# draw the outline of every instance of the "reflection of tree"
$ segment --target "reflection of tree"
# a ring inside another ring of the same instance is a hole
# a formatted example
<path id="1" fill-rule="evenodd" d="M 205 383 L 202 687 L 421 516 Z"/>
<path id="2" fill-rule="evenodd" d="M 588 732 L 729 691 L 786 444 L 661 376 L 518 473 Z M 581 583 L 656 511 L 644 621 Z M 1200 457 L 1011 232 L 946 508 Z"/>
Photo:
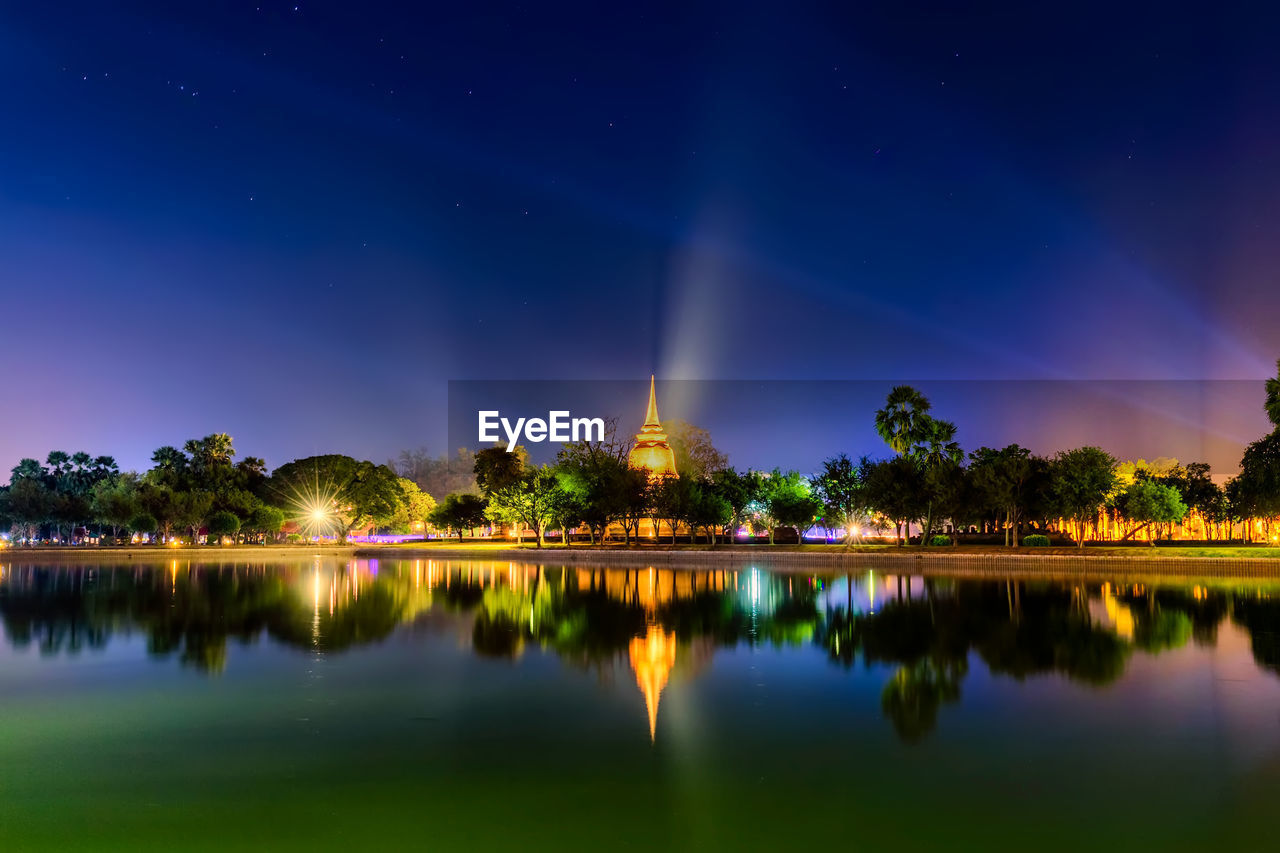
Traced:
<path id="1" fill-rule="evenodd" d="M 1218 607 L 1202 606 L 1191 596 L 1180 591 L 1160 590 L 1144 588 L 1140 591 L 1129 591 L 1116 596 L 1129 605 L 1134 619 L 1133 642 L 1136 647 L 1152 654 L 1183 647 L 1191 640 L 1194 631 L 1193 614 L 1198 617 L 1200 642 L 1206 642 L 1209 636 L 1216 638 L 1216 627 L 1225 609 L 1225 599 L 1219 595 L 1213 598 L 1221 603 Z"/>
<path id="2" fill-rule="evenodd" d="M 900 738 L 907 743 L 917 743 L 935 727 L 938 708 L 945 702 L 956 702 L 960 695 L 960 683 L 967 672 L 966 660 L 937 662 L 927 658 L 910 665 L 899 667 L 882 691 L 881 702 L 883 712 L 890 720 Z"/>
<path id="3" fill-rule="evenodd" d="M 1113 632 L 1092 621 L 1075 591 L 1058 585 L 1024 585 L 1019 591 L 1019 605 L 1016 611 L 1009 611 L 1004 595 L 998 590 L 975 590 L 973 595 L 966 596 L 965 605 L 972 608 L 971 616 L 978 614 L 985 618 L 974 620 L 977 630 L 973 644 L 991 671 L 1021 680 L 1031 676 L 1055 672 L 1084 683 L 1099 686 L 1113 682 L 1123 673 L 1129 650 L 1128 644 Z"/>
<path id="4" fill-rule="evenodd" d="M 522 653 L 524 645 L 523 625 L 512 620 L 505 614 L 493 615 L 482 609 L 477 615 L 473 628 L 472 647 L 477 654 L 488 657 L 507 658 L 516 658 Z"/>
<path id="5" fill-rule="evenodd" d="M 966 582 L 940 592 L 928 583 L 924 599 L 901 598 L 889 600 L 875 613 L 851 614 L 848 607 L 831 613 L 821 637 L 831 659 L 849 668 L 860 659 L 868 664 L 887 663 L 898 665 L 882 694 L 882 709 L 904 741 L 917 742 L 933 728 L 940 705 L 958 700 L 970 650 L 978 652 L 991 672 L 1021 680 L 1033 675 L 1055 672 L 1088 684 L 1107 684 L 1121 675 L 1130 648 L 1121 638 L 1091 621 L 1076 591 L 1061 586 Z"/>
<path id="6" fill-rule="evenodd" d="M 296 582 L 308 574 L 290 566 L 277 569 L 202 567 L 178 569 L 176 562 L 170 569 L 23 569 L 19 578 L 11 576 L 0 587 L 0 616 L 11 643 L 18 648 L 37 641 L 44 653 L 73 653 L 85 646 L 102 647 L 117 628 L 145 632 L 148 652 L 157 657 L 176 656 L 180 663 L 207 672 L 220 672 L 226 665 L 228 639 L 250 644 L 265 632 L 282 645 L 337 650 L 383 639 L 419 606 L 410 590 L 393 578 L 366 580 L 356 594 L 342 596 L 332 609 L 299 593 Z"/>
<path id="7" fill-rule="evenodd" d="M 654 623 L 674 633 L 680 647 L 687 647 L 696 640 L 710 640 L 719 645 L 765 642 L 777 645 L 811 642 L 821 621 L 813 589 L 807 588 L 787 597 L 785 583 L 772 580 L 771 597 L 777 603 L 763 612 L 752 613 L 748 605 L 733 591 L 717 591 L 696 584 L 688 594 L 655 600 L 638 595 L 635 586 L 598 584 L 593 573 L 585 587 L 563 583 L 567 569 L 542 568 L 528 585 L 518 588 L 503 586 L 485 588 L 473 631 L 480 644 L 477 651 L 508 656 L 523 650 L 523 641 L 533 641 L 573 663 L 584 666 L 595 666 L 612 661 L 627 651 L 634 637 L 644 637 Z"/>
<path id="8" fill-rule="evenodd" d="M 839 665 L 886 665 L 892 673 L 882 691 L 882 710 L 904 740 L 917 741 L 932 728 L 943 703 L 958 701 L 970 654 L 977 654 L 992 673 L 1020 680 L 1051 672 L 1088 685 L 1109 685 L 1121 676 L 1134 649 L 1147 654 L 1215 642 L 1218 627 L 1228 614 L 1249 633 L 1256 663 L 1280 674 L 1280 604 L 1262 589 L 1130 584 L 1106 592 L 1107 608 L 1081 584 L 930 580 L 915 589 L 889 586 L 874 612 L 855 612 L 852 595 L 827 598 L 824 580 L 750 570 L 740 572 L 532 567 L 480 563 L 436 564 L 428 578 L 414 562 L 384 561 L 376 573 L 356 566 L 320 568 L 309 563 L 260 566 L 170 565 L 150 568 L 15 568 L 0 583 L 0 620 L 13 647 L 36 646 L 43 654 L 69 654 L 106 645 L 117 633 L 141 631 L 151 654 L 211 673 L 226 667 L 231 641 L 250 643 L 264 635 L 285 646 L 335 651 L 380 641 L 428 607 L 472 614 L 472 646 L 476 654 L 512 658 L 531 647 L 547 649 L 574 666 L 604 670 L 649 659 L 648 654 L 673 636 L 672 672 L 688 672 L 718 647 L 763 644 L 779 646 L 817 642 Z M 1124 638 L 1115 631 L 1116 601 L 1125 615 Z"/>
<path id="9" fill-rule="evenodd" d="M 1212 647 L 1216 644 L 1218 628 L 1231 606 L 1231 597 L 1220 591 L 1201 590 L 1197 585 L 1193 591 L 1182 588 L 1159 588 L 1149 593 L 1158 607 L 1183 613 L 1190 619 L 1190 636 L 1197 646 Z"/>
<path id="10" fill-rule="evenodd" d="M 43 571 L 33 576 L 28 587 L 20 593 L 12 582 L 0 585 L 0 616 L 10 643 L 16 648 L 24 648 L 35 642 L 42 655 L 74 654 L 85 648 L 103 648 L 107 643 L 111 633 L 110 622 L 95 615 L 95 602 L 84 596 L 82 578 L 65 576 L 59 572 Z"/>
<path id="11" fill-rule="evenodd" d="M 391 577 L 379 577 L 362 586 L 357 594 L 347 598 L 331 612 L 326 608 L 318 608 L 294 595 L 285 595 L 265 627 L 273 638 L 287 645 L 329 651 L 339 651 L 350 647 L 379 642 L 387 637 L 414 612 L 417 606 L 411 593 Z"/>
<path id="12" fill-rule="evenodd" d="M 1245 628 L 1250 633 L 1252 654 L 1256 664 L 1280 675 L 1280 600 L 1247 595 L 1242 595 L 1235 598 L 1232 608 L 1233 621 Z"/>
<path id="13" fill-rule="evenodd" d="M 1192 622 L 1188 614 L 1163 608 L 1159 608 L 1147 613 L 1136 612 L 1133 641 L 1137 647 L 1152 654 L 1167 650 L 1180 648 L 1187 644 L 1192 634 Z"/>

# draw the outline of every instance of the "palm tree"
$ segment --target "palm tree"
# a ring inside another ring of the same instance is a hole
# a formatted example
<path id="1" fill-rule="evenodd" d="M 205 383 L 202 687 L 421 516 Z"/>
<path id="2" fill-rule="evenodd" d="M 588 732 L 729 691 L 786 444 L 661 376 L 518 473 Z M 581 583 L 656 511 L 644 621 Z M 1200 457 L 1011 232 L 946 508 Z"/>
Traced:
<path id="1" fill-rule="evenodd" d="M 153 454 L 151 460 L 155 468 L 167 471 L 178 471 L 185 467 L 187 459 L 181 450 L 172 446 L 164 446 L 157 449 Z"/>
<path id="2" fill-rule="evenodd" d="M 231 437 L 225 433 L 217 433 L 208 435 L 201 439 L 193 439 L 186 442 L 183 449 L 190 456 L 193 468 L 198 472 L 208 471 L 218 467 L 229 466 L 232 458 L 235 454 Z"/>
<path id="3" fill-rule="evenodd" d="M 953 423 L 935 419 L 926 415 L 920 424 L 918 440 L 912 451 L 922 472 L 927 476 L 932 472 L 947 464 L 959 464 L 963 458 L 963 451 L 954 439 L 956 428 Z M 922 529 L 921 545 L 928 546 L 934 517 L 934 489 L 930 488 L 924 525 Z"/>
<path id="4" fill-rule="evenodd" d="M 61 478 L 66 472 L 66 467 L 70 460 L 70 456 L 66 452 L 54 450 L 49 453 L 46 460 L 46 464 L 50 467 L 52 476 L 56 478 Z"/>
<path id="5" fill-rule="evenodd" d="M 236 468 L 247 474 L 255 476 L 266 476 L 266 464 L 264 460 L 258 457 L 248 456 L 237 463 Z"/>
<path id="6" fill-rule="evenodd" d="M 1265 409 L 1269 419 L 1275 427 L 1280 427 L 1280 360 L 1277 360 L 1277 377 L 1267 379 L 1265 385 L 1266 396 Z"/>
<path id="7" fill-rule="evenodd" d="M 11 471 L 11 482 L 15 482 L 20 479 L 28 479 L 37 480 L 43 482 L 48 472 L 36 459 L 30 458 L 23 458 L 19 462 Z"/>
<path id="8" fill-rule="evenodd" d="M 95 478 L 100 479 L 117 475 L 119 471 L 118 465 L 114 457 L 107 455 L 94 457 L 93 462 Z"/>
<path id="9" fill-rule="evenodd" d="M 963 453 L 958 443 L 954 441 L 956 426 L 951 422 L 934 419 L 926 416 L 921 423 L 915 449 L 915 453 L 925 471 L 949 461 L 959 463 L 963 458 Z"/>
<path id="10" fill-rule="evenodd" d="M 927 414 L 931 404 L 922 393 L 910 386 L 903 385 L 894 387 L 887 397 L 885 406 L 875 413 L 875 425 L 877 433 L 894 451 L 905 456 L 918 441 L 924 421 L 929 418 Z"/>

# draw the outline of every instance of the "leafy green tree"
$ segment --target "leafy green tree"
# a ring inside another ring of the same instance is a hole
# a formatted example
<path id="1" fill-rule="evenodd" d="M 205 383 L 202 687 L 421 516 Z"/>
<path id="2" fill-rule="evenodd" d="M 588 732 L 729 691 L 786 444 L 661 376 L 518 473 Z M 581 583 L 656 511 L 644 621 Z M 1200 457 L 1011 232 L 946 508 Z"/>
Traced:
<path id="1" fill-rule="evenodd" d="M 759 472 L 749 470 L 744 472 L 739 472 L 731 468 L 726 468 L 713 473 L 711 489 L 729 506 L 730 515 L 726 532 L 728 540 L 732 543 L 747 517 L 750 508 L 761 499 L 763 491 L 763 481 Z"/>
<path id="2" fill-rule="evenodd" d="M 981 507 L 1004 516 L 1005 545 L 1017 548 L 1021 540 L 1020 529 L 1023 517 L 1032 501 L 1037 487 L 1044 489 L 1046 465 L 1028 450 L 1015 443 L 999 450 L 983 447 L 970 454 L 970 469 L 976 498 Z"/>
<path id="3" fill-rule="evenodd" d="M 159 523 L 155 517 L 149 513 L 145 512 L 140 513 L 131 518 L 127 525 L 129 530 L 133 533 L 142 534 L 154 534 L 160 527 Z"/>
<path id="4" fill-rule="evenodd" d="M 622 525 L 624 533 L 624 544 L 629 546 L 634 538 L 638 538 L 640 520 L 648 514 L 652 492 L 650 480 L 645 470 L 624 466 L 615 473 L 611 486 L 615 488 L 614 497 L 616 501 L 616 520 Z"/>
<path id="5" fill-rule="evenodd" d="M 138 499 L 142 512 L 154 518 L 157 522 L 147 532 L 159 532 L 166 541 L 171 538 L 174 526 L 180 523 L 181 509 L 176 492 L 169 486 L 143 480 L 138 489 Z"/>
<path id="6" fill-rule="evenodd" d="M 868 506 L 894 523 L 898 545 L 905 545 L 910 535 L 910 524 L 924 517 L 926 486 L 923 473 L 914 459 L 900 455 L 889 460 L 872 463 L 866 473 L 865 484 Z"/>
<path id="7" fill-rule="evenodd" d="M 1078 547 L 1083 548 L 1088 524 L 1094 522 L 1116 484 L 1116 459 L 1098 447 L 1087 446 L 1058 453 L 1053 459 L 1051 475 L 1053 493 L 1062 516 L 1076 523 Z"/>
<path id="8" fill-rule="evenodd" d="M 505 444 L 499 444 L 493 447 L 483 449 L 475 454 L 474 471 L 477 484 L 483 494 L 490 496 L 497 491 L 515 484 L 525 474 L 529 464 L 527 451 L 519 445 L 509 453 Z"/>
<path id="9" fill-rule="evenodd" d="M 6 498 L 6 513 L 20 533 L 20 538 L 30 541 L 39 538 L 41 526 L 50 521 L 54 517 L 56 494 L 39 479 L 24 476 L 15 478 L 9 488 Z"/>
<path id="10" fill-rule="evenodd" d="M 298 459 L 277 468 L 271 475 L 270 492 L 301 517 L 320 516 L 336 530 L 339 539 L 344 542 L 353 529 L 386 524 L 399 512 L 404 498 L 399 477 L 389 467 L 343 455 L 331 454 Z"/>
<path id="11" fill-rule="evenodd" d="M 1223 506 L 1222 488 L 1213 482 L 1208 463 L 1191 463 L 1185 466 L 1179 465 L 1164 475 L 1155 477 L 1153 481 L 1175 489 L 1188 510 L 1198 512 L 1205 523 L 1205 531 L 1207 536 L 1209 523 L 1219 520 Z"/>
<path id="12" fill-rule="evenodd" d="M 241 519 L 229 511 L 221 510 L 212 513 L 208 518 L 207 527 L 210 537 L 215 540 L 224 536 L 234 536 L 239 533 L 241 526 Z"/>
<path id="13" fill-rule="evenodd" d="M 259 537 L 264 543 L 269 538 L 273 540 L 277 538 L 286 521 L 286 515 L 283 509 L 267 504 L 259 503 L 248 517 L 242 529 L 247 533 Z"/>
<path id="14" fill-rule="evenodd" d="M 716 472 L 728 467 L 728 457 L 713 445 L 709 432 L 703 428 L 692 425 L 678 419 L 673 419 L 662 422 L 663 428 L 667 435 L 675 460 L 676 469 L 680 477 L 700 481 L 710 480 Z"/>
<path id="15" fill-rule="evenodd" d="M 712 546 L 716 545 L 716 531 L 722 529 L 731 519 L 732 511 L 728 502 L 711 483 L 694 483 L 694 493 L 685 518 L 693 534 L 699 526 L 705 531 Z"/>
<path id="16" fill-rule="evenodd" d="M 90 505 L 94 519 L 112 529 L 113 539 L 118 539 L 122 528 L 127 528 L 130 520 L 140 512 L 140 505 L 138 499 L 138 478 L 131 474 L 112 479 L 103 479 L 94 485 L 91 491 Z"/>
<path id="17" fill-rule="evenodd" d="M 870 513 L 865 481 L 872 462 L 864 456 L 855 464 L 845 453 L 823 462 L 823 470 L 812 482 L 814 496 L 820 501 L 825 522 L 828 527 L 844 528 L 846 547 L 862 535 L 860 531 Z"/>
<path id="18" fill-rule="evenodd" d="M 784 471 L 776 468 L 762 479 L 761 495 L 754 505 L 757 518 L 769 531 L 770 545 L 774 544 L 776 530 L 780 527 L 794 527 L 800 537 L 812 526 L 819 507 L 818 501 L 811 495 L 807 481 L 796 471 Z"/>
<path id="19" fill-rule="evenodd" d="M 559 502 L 563 500 L 563 493 L 554 469 L 546 465 L 527 469 L 512 481 L 486 480 L 491 486 L 496 482 L 503 483 L 493 489 L 489 496 L 490 505 L 536 533 L 536 547 L 542 548 L 546 528 Z"/>
<path id="20" fill-rule="evenodd" d="M 956 546 L 960 529 L 980 519 L 982 515 L 971 472 L 957 461 L 948 458 L 923 473 L 930 508 L 936 519 L 949 519 L 952 527 L 950 543 Z"/>
<path id="21" fill-rule="evenodd" d="M 1130 539 L 1140 531 L 1154 524 L 1179 522 L 1186 516 L 1187 508 L 1177 490 L 1162 483 L 1146 480 L 1137 480 L 1126 487 L 1117 497 L 1116 504 L 1121 515 L 1135 526 L 1123 536 L 1122 541 Z"/>
<path id="22" fill-rule="evenodd" d="M 820 501 L 806 489 L 780 489 L 770 495 L 769 510 L 777 525 L 792 528 L 796 531 L 798 543 L 803 544 L 804 535 L 815 525 L 821 506 Z M 771 530 L 771 544 L 774 537 Z"/>
<path id="23" fill-rule="evenodd" d="M 1231 482 L 1232 503 L 1242 519 L 1261 518 L 1267 519 L 1267 524 L 1280 513 L 1280 428 L 1248 445 L 1242 457 L 1240 474 Z"/>
<path id="24" fill-rule="evenodd" d="M 552 468 L 558 487 L 555 493 L 548 512 L 549 524 L 560 529 L 562 538 L 562 544 L 566 547 L 571 547 L 572 532 L 582 524 L 585 511 L 585 505 L 576 492 L 566 486 L 566 476 L 562 471 Z"/>
<path id="25" fill-rule="evenodd" d="M 456 532 L 458 539 L 462 538 L 464 530 L 470 530 L 474 535 L 474 529 L 486 523 L 487 501 L 481 496 L 466 492 L 455 492 L 449 494 L 431 510 L 429 520 L 432 526 L 440 530 Z"/>
<path id="26" fill-rule="evenodd" d="M 619 438 L 615 418 L 606 419 L 602 440 L 572 442 L 563 446 L 557 456 L 557 470 L 561 488 L 570 494 L 580 516 L 578 521 L 587 527 L 593 544 L 599 539 L 602 543 L 610 525 L 624 517 L 629 507 L 645 489 L 645 477 L 638 477 L 627 463 L 632 442 Z M 625 533 L 629 542 L 629 528 Z"/>
<path id="27" fill-rule="evenodd" d="M 424 529 L 436 504 L 433 498 L 421 490 L 413 480 L 402 477 L 398 479 L 402 492 L 402 501 L 399 509 L 388 525 L 396 532 L 408 533 L 416 529 Z"/>
<path id="28" fill-rule="evenodd" d="M 692 539 L 697 527 L 727 520 L 727 502 L 717 495 L 711 484 L 687 476 L 664 478 L 652 484 L 650 491 L 651 516 L 654 522 L 655 536 L 660 532 L 659 522 L 665 520 L 669 525 L 672 545 L 676 540 L 676 530 L 682 524 L 687 525 Z M 714 544 L 714 534 L 709 533 L 709 537 Z"/>
<path id="29" fill-rule="evenodd" d="M 182 491 L 173 493 L 174 505 L 176 512 L 175 522 L 179 527 L 189 531 L 192 545 L 199 544 L 200 532 L 204 527 L 213 507 L 213 495 L 207 492 L 195 491 Z"/>

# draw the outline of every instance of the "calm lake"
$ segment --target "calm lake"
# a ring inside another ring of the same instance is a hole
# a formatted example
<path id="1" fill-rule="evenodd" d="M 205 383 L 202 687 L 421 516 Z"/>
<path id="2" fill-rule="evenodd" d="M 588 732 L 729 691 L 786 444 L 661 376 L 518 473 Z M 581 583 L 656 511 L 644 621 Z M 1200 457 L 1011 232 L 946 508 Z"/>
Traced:
<path id="1" fill-rule="evenodd" d="M 1267 845 L 1280 797 L 1280 582 L 1118 577 L 1068 581 L 902 577 L 871 568 L 856 574 L 786 574 L 744 564 L 735 570 L 567 568 L 484 561 L 316 559 L 272 562 L 40 565 L 10 551 L 0 563 L 0 849 L 33 849 L 559 849 L 1013 849 L 1256 848 Z"/>

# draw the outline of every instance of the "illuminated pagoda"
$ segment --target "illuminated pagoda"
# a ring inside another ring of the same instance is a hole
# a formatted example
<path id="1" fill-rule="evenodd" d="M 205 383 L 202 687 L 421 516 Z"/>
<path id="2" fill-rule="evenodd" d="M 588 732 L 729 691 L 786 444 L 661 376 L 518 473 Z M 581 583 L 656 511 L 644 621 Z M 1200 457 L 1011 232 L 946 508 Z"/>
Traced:
<path id="1" fill-rule="evenodd" d="M 651 374 L 649 399 L 645 423 L 636 437 L 635 444 L 629 454 L 628 463 L 633 469 L 643 469 L 648 471 L 651 480 L 678 476 L 675 464 L 674 454 L 659 420 L 657 409 L 654 378 Z"/>

